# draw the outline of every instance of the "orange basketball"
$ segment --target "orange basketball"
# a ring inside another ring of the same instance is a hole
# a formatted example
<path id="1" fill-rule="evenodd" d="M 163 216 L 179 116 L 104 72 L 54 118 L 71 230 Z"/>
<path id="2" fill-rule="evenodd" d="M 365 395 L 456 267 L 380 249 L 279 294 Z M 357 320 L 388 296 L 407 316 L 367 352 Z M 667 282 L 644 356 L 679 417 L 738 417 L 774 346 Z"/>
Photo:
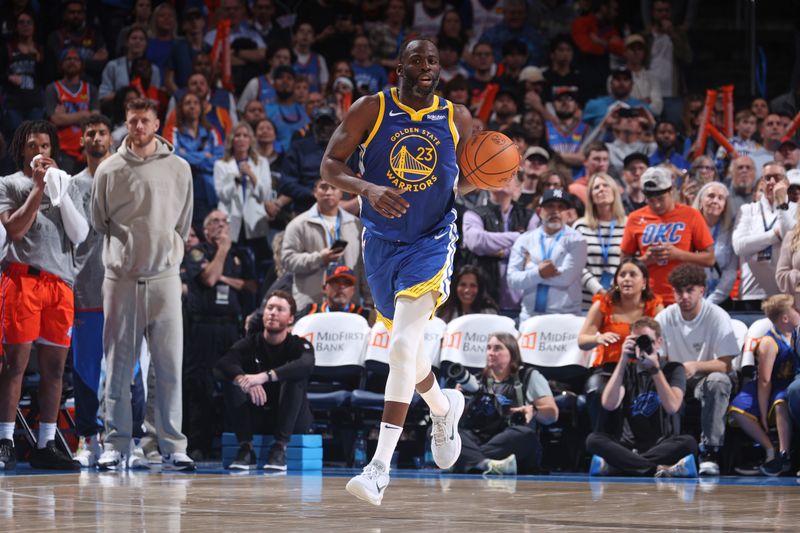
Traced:
<path id="1" fill-rule="evenodd" d="M 485 131 L 473 136 L 466 143 L 459 159 L 459 165 L 464 176 L 469 182 L 481 189 L 495 189 L 503 187 L 517 173 L 520 163 L 520 154 L 515 144 L 508 137 L 501 133 L 493 131 Z"/>

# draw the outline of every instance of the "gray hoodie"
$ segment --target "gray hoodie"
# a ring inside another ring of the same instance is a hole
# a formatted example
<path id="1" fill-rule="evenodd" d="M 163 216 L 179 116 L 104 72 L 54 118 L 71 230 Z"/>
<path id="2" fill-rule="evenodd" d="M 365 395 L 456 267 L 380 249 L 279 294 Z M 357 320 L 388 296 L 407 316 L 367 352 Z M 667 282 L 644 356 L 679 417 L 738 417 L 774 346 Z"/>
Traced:
<path id="1" fill-rule="evenodd" d="M 154 154 L 143 160 L 129 149 L 126 137 L 116 153 L 101 163 L 96 173 L 92 190 L 92 223 L 96 231 L 104 236 L 103 261 L 105 265 L 105 276 L 110 279 L 156 279 L 178 274 L 184 251 L 184 242 L 188 237 L 192 218 L 193 198 L 192 176 L 189 163 L 174 154 L 174 147 L 162 137 L 156 136 L 157 148 Z"/>

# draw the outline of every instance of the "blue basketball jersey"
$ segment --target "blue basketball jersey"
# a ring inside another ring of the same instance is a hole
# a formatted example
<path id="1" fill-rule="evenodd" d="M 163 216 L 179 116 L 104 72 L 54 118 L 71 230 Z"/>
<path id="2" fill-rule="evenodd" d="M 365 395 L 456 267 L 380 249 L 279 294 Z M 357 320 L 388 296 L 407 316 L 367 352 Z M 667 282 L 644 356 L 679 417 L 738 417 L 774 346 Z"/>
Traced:
<path id="1" fill-rule="evenodd" d="M 795 369 L 794 367 L 796 355 L 792 346 L 773 328 L 762 338 L 762 341 L 767 338 L 771 339 L 776 344 L 778 351 L 772 368 L 771 381 L 776 382 L 784 382 L 792 380 L 795 375 Z"/>
<path id="2" fill-rule="evenodd" d="M 361 146 L 360 170 L 364 179 L 376 185 L 406 189 L 403 198 L 411 205 L 404 216 L 390 219 L 375 211 L 368 201 L 361 199 L 361 217 L 364 227 L 375 236 L 388 241 L 410 243 L 425 235 L 443 229 L 455 220 L 454 202 L 456 185 L 459 173 L 456 152 L 459 136 L 455 125 L 453 103 L 434 95 L 433 106 L 417 111 L 399 102 L 396 87 L 379 93 L 380 109 L 376 122 L 367 139 Z"/>

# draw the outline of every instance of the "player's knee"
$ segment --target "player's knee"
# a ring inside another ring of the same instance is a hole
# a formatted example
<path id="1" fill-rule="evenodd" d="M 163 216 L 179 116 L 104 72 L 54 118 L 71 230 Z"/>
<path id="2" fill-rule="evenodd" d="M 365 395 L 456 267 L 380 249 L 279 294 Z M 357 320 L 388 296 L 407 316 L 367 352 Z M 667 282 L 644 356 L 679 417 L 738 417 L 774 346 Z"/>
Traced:
<path id="1" fill-rule="evenodd" d="M 397 335 L 392 337 L 389 349 L 389 355 L 390 365 L 394 364 L 401 365 L 416 366 L 415 350 L 417 346 L 412 346 L 412 343 L 407 339 L 407 335 Z"/>

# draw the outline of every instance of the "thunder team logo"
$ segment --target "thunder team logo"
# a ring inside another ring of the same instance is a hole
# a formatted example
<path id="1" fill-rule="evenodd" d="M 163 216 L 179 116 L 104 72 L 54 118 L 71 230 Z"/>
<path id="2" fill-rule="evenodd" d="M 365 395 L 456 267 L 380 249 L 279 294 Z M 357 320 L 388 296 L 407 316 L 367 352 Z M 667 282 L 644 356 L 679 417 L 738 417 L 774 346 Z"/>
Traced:
<path id="1" fill-rule="evenodd" d="M 432 186 L 439 179 L 434 173 L 438 159 L 437 147 L 442 143 L 434 134 L 423 128 L 410 127 L 402 129 L 390 137 L 392 148 L 388 155 L 389 159 L 389 170 L 386 176 L 394 186 L 406 189 L 411 192 L 422 191 Z"/>

